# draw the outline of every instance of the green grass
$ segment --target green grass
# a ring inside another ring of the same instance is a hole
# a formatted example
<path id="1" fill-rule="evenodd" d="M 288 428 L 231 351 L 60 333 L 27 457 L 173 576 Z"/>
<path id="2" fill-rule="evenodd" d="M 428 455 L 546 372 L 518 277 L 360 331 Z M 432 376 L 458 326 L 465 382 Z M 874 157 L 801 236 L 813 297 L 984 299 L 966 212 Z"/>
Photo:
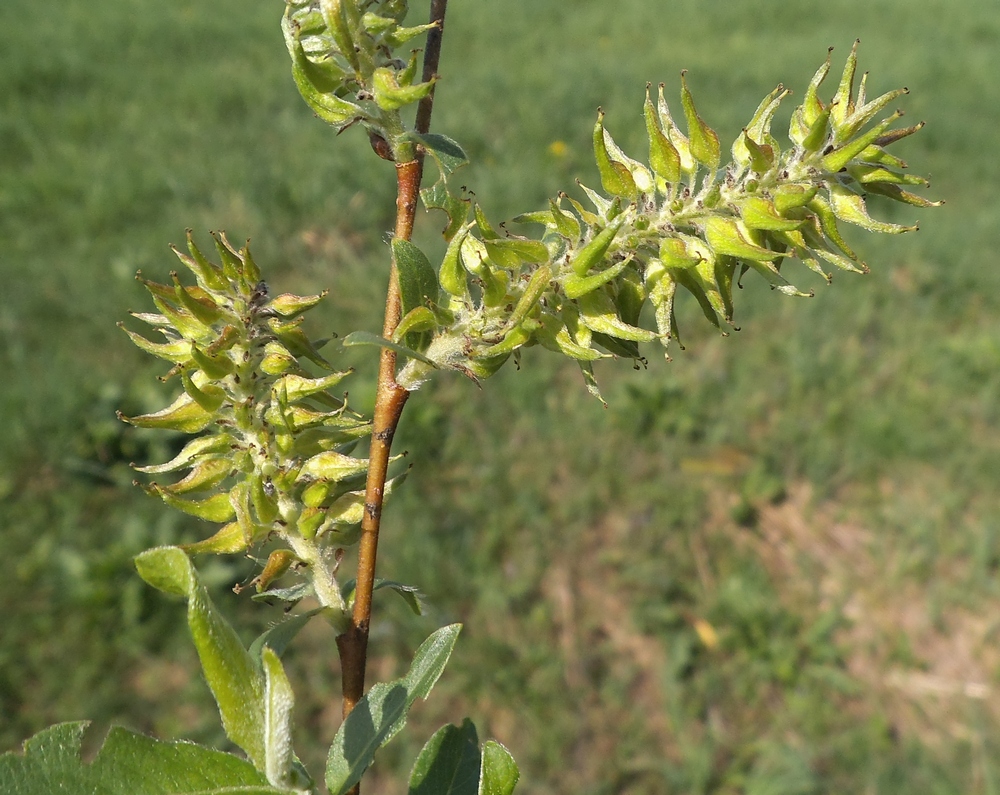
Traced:
<path id="1" fill-rule="evenodd" d="M 536 207 L 575 179 L 597 183 L 588 144 L 597 105 L 625 150 L 642 156 L 642 86 L 663 80 L 673 97 L 685 67 L 701 113 L 729 142 L 778 81 L 800 93 L 832 44 L 836 67 L 857 35 L 874 90 L 910 86 L 903 108 L 929 125 L 900 150 L 948 204 L 936 211 L 881 210 L 891 221 L 921 220 L 920 233 L 887 240 L 855 238 L 873 271 L 865 278 L 839 273 L 828 289 L 800 268 L 797 282 L 818 289 L 813 300 L 785 299 L 750 279 L 736 300 L 740 332 L 721 340 L 685 304 L 680 317 L 688 349 L 643 371 L 599 368 L 609 410 L 589 398 L 574 371 L 533 351 L 482 389 L 447 377 L 411 400 L 398 441 L 417 466 L 386 514 L 384 574 L 420 585 L 431 598 L 432 621 L 415 622 L 387 599 L 375 630 L 373 670 L 387 676 L 436 622 L 461 619 L 468 625 L 440 692 L 414 716 L 415 737 L 388 748 L 370 792 L 395 790 L 432 723 L 471 715 L 522 761 L 523 792 L 992 793 L 999 722 L 988 701 L 914 694 L 887 684 L 893 670 L 1000 685 L 996 627 L 967 617 L 997 615 L 1000 548 L 998 525 L 1000 330 L 998 171 L 1000 13 L 992 3 L 887 0 L 879 3 L 670 3 L 537 0 L 526 4 L 452 3 L 434 128 L 463 142 L 474 162 L 461 177 L 496 220 Z M 253 238 L 256 254 L 280 289 L 333 288 L 317 329 L 377 328 L 393 199 L 392 176 L 355 130 L 333 138 L 296 97 L 276 23 L 281 3 L 104 0 L 40 18 L 27 0 L 8 0 L 0 8 L 0 407 L 0 558 L 8 593 L 0 640 L 0 746 L 11 747 L 47 723 L 84 717 L 218 742 L 215 716 L 185 640 L 179 606 L 155 596 L 130 572 L 129 557 L 144 548 L 204 533 L 129 488 L 128 461 L 162 456 L 173 442 L 122 430 L 112 413 L 156 406 L 158 367 L 135 352 L 113 323 L 145 302 L 133 271 L 163 276 L 186 226 Z M 336 730 L 336 664 L 329 633 L 316 631 L 291 661 L 300 685 L 305 755 L 315 762 Z M 209 568 L 220 599 L 251 630 L 272 618 L 225 594 L 253 568 L 242 562 Z M 419 241 L 435 252 L 440 218 L 421 219 Z M 372 391 L 360 376 L 348 388 L 362 404 Z M 700 621 L 716 629 L 714 647 L 698 635 Z"/>

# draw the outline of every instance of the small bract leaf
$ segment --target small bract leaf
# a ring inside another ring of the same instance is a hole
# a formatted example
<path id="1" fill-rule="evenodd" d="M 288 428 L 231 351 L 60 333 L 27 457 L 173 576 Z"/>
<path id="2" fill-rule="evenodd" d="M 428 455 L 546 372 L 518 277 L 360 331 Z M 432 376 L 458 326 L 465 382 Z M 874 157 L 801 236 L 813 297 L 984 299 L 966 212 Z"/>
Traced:
<path id="1" fill-rule="evenodd" d="M 258 636 L 250 646 L 248 652 L 252 659 L 259 663 L 265 646 L 280 657 L 297 634 L 312 618 L 325 612 L 327 608 L 321 607 L 283 619 Z M 253 600 L 266 602 L 280 599 L 294 604 L 306 597 L 314 595 L 314 589 L 311 584 L 305 582 L 288 589 L 277 589 L 253 596 Z"/>
<path id="2" fill-rule="evenodd" d="M 638 197 L 638 188 L 632 174 L 625 163 L 612 159 L 607 143 L 610 138 L 603 127 L 604 112 L 599 107 L 597 121 L 594 128 L 593 137 L 594 152 L 603 187 L 606 192 L 633 201 Z"/>
<path id="3" fill-rule="evenodd" d="M 749 196 L 741 202 L 739 207 L 740 215 L 743 222 L 748 229 L 770 230 L 777 231 L 787 231 L 796 229 L 803 224 L 803 220 L 794 220 L 785 218 L 778 212 L 774 203 L 762 197 L 756 196 Z"/>
<path id="4" fill-rule="evenodd" d="M 225 525 L 212 536 L 201 541 L 182 545 L 178 547 L 190 555 L 203 554 L 232 554 L 241 552 L 249 546 L 248 541 L 241 527 L 235 521 Z"/>
<path id="5" fill-rule="evenodd" d="M 638 342 L 648 342 L 656 338 L 657 333 L 629 325 L 621 320 L 611 299 L 603 290 L 597 290 L 584 295 L 578 300 L 581 322 L 591 330 L 617 339 Z"/>
<path id="6" fill-rule="evenodd" d="M 686 70 L 681 72 L 682 103 L 688 127 L 688 134 L 692 156 L 711 170 L 715 170 L 719 165 L 721 153 L 718 134 L 708 126 L 697 113 L 691 94 L 686 83 Z"/>
<path id="7" fill-rule="evenodd" d="M 182 393 L 171 405 L 155 413 L 131 417 L 127 417 L 119 412 L 119 419 L 137 427 L 161 429 L 179 431 L 186 433 L 196 433 L 206 428 L 214 420 L 214 415 L 200 406 L 186 393 Z"/>
<path id="8" fill-rule="evenodd" d="M 869 216 L 863 197 L 844 187 L 835 185 L 830 187 L 830 196 L 832 209 L 837 218 L 865 229 L 872 232 L 896 234 L 917 230 L 917 226 L 908 226 L 877 221 Z"/>
<path id="9" fill-rule="evenodd" d="M 650 84 L 647 84 L 644 108 L 644 117 L 649 143 L 649 162 L 655 174 L 666 183 L 664 187 L 675 185 L 680 181 L 681 173 L 680 155 L 660 127 L 660 123 L 649 93 Z"/>
<path id="10" fill-rule="evenodd" d="M 368 468 L 368 460 L 356 458 L 333 451 L 325 451 L 307 460 L 303 465 L 299 473 L 297 480 L 311 479 L 333 481 L 340 481 L 366 472 Z"/>
<path id="11" fill-rule="evenodd" d="M 355 331 L 343 339 L 343 346 L 367 345 L 387 348 L 408 357 L 432 366 L 437 367 L 435 362 L 418 352 L 369 332 L 361 331 Z"/>
<path id="12" fill-rule="evenodd" d="M 232 438 L 224 434 L 219 434 L 208 436 L 201 436 L 190 440 L 174 458 L 164 464 L 141 467 L 134 467 L 137 471 L 149 474 L 158 474 L 175 471 L 189 466 L 204 456 L 210 456 L 228 450 L 232 442 Z"/>
<path id="13" fill-rule="evenodd" d="M 569 263 L 572 270 L 577 276 L 586 276 L 592 267 L 597 266 L 605 257 L 615 237 L 623 225 L 623 221 L 616 221 L 596 234 L 594 238 L 576 252 Z"/>
<path id="14" fill-rule="evenodd" d="M 308 296 L 299 296 L 291 294 L 282 294 L 269 301 L 265 308 L 275 312 L 287 318 L 294 318 L 318 304 L 329 292 L 325 290 L 320 294 Z"/>
<path id="15" fill-rule="evenodd" d="M 232 458 L 226 457 L 217 457 L 204 458 L 198 462 L 184 478 L 169 486 L 162 486 L 163 489 L 174 494 L 181 494 L 207 490 L 213 488 L 224 480 L 233 470 Z"/>
<path id="16" fill-rule="evenodd" d="M 435 313 L 427 306 L 420 306 L 413 309 L 400 319 L 393 336 L 395 342 L 401 342 L 409 333 L 418 334 L 422 332 L 432 331 L 437 327 L 438 323 Z"/>
<path id="17" fill-rule="evenodd" d="M 202 500 L 191 500 L 178 497 L 163 487 L 154 483 L 149 485 L 149 490 L 159 495 L 165 503 L 184 512 L 204 520 L 214 522 L 227 522 L 235 516 L 235 511 L 231 504 L 227 493 L 217 494 Z"/>
<path id="18" fill-rule="evenodd" d="M 277 380 L 271 390 L 276 394 L 281 395 L 283 399 L 290 403 L 324 392 L 335 386 L 354 371 L 347 370 L 332 373 L 328 376 L 317 378 L 310 378 L 293 374 L 286 375 Z"/>
<path id="19" fill-rule="evenodd" d="M 465 224 L 468 214 L 469 202 L 451 191 L 449 185 L 449 178 L 454 171 L 468 163 L 468 158 L 459 144 L 446 136 L 435 134 L 418 135 L 410 134 L 409 138 L 417 142 L 432 158 L 438 167 L 439 179 L 434 185 L 421 190 L 421 198 L 427 209 L 441 209 L 448 215 L 448 224 L 443 231 L 444 238 L 450 241 L 457 231 Z"/>
<path id="20" fill-rule="evenodd" d="M 705 220 L 705 232 L 706 240 L 716 254 L 734 257 L 738 259 L 760 261 L 772 260 L 781 255 L 779 252 L 774 252 L 756 245 L 750 240 L 750 236 L 745 227 L 741 228 L 741 223 L 728 218 L 717 216 L 712 216 Z"/>
<path id="21" fill-rule="evenodd" d="M 407 105 L 421 100 L 433 91 L 437 78 L 433 78 L 427 82 L 408 86 L 402 85 L 398 82 L 396 70 L 388 67 L 377 67 L 373 74 L 372 85 L 376 104 L 385 111 L 395 111 Z"/>

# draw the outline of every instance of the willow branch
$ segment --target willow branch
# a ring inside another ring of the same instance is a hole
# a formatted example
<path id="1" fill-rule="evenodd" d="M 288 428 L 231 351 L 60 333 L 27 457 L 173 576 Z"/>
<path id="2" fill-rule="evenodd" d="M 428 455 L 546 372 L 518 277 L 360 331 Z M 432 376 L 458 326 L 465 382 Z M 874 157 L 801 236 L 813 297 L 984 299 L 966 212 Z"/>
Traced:
<path id="1" fill-rule="evenodd" d="M 365 509 L 361 527 L 354 607 L 350 627 L 338 638 L 343 680 L 343 713 L 345 718 L 363 695 L 368 642 L 381 515 L 392 440 L 409 393 L 395 382 L 396 352 L 386 349 L 381 349 L 365 497 Z M 415 159 L 396 164 L 397 188 L 395 237 L 407 240 L 411 239 L 424 161 L 419 154 Z M 447 0 L 431 0 L 431 21 L 438 25 L 428 33 L 423 66 L 423 78 L 425 82 L 437 72 Z M 391 338 L 399 322 L 401 307 L 397 270 L 394 260 L 391 265 L 383 326 L 383 337 Z M 422 134 L 429 131 L 433 100 L 433 91 L 419 103 L 415 126 L 416 132 Z"/>

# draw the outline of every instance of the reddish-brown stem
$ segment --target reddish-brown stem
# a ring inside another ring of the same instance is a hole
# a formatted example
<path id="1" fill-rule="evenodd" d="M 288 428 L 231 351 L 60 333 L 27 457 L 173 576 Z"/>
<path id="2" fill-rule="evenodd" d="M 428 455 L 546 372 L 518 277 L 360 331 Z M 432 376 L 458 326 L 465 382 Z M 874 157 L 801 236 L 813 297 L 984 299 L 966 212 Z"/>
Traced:
<path id="1" fill-rule="evenodd" d="M 392 440 L 409 393 L 395 382 L 396 352 L 386 349 L 381 349 L 365 497 L 365 509 L 362 521 L 354 604 L 351 625 L 337 640 L 342 666 L 343 712 L 345 719 L 363 695 L 368 641 L 381 514 Z M 407 240 L 411 239 L 422 173 L 423 159 L 419 156 L 413 160 L 396 164 L 397 186 L 395 237 Z M 428 80 L 437 70 L 447 0 L 431 0 L 431 21 L 438 25 L 428 33 L 424 62 L 424 81 Z M 391 262 L 382 337 L 391 338 L 400 320 L 401 306 L 396 264 Z M 419 102 L 415 131 L 422 134 L 429 130 L 433 93 Z"/>

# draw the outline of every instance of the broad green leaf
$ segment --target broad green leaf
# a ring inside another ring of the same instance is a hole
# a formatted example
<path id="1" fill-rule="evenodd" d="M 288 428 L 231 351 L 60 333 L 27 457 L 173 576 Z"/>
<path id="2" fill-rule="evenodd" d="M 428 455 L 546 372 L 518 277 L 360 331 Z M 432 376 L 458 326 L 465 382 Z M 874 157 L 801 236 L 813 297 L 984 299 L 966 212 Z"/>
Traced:
<path id="1" fill-rule="evenodd" d="M 439 289 L 435 271 L 425 254 L 414 243 L 395 237 L 391 243 L 393 255 L 398 271 L 402 308 L 403 315 L 417 307 L 426 306 L 428 302 L 436 303 L 438 299 Z"/>
<path id="2" fill-rule="evenodd" d="M 37 734 L 25 743 L 23 755 L 7 753 L 0 756 L 0 791 L 7 795 L 167 795 L 288 795 L 289 790 L 270 787 L 262 774 L 246 761 L 235 756 L 185 742 L 163 742 L 118 728 L 112 728 L 94 761 L 85 765 L 81 759 L 81 742 L 87 722 L 57 724 Z"/>
<path id="3" fill-rule="evenodd" d="M 229 738 L 246 752 L 250 760 L 258 770 L 265 770 L 265 683 L 263 675 L 231 626 L 215 608 L 186 553 L 177 547 L 158 547 L 136 556 L 135 563 L 139 574 L 147 583 L 166 592 L 185 596 L 188 600 L 188 623 L 203 669 L 205 677 L 220 709 L 223 725 Z"/>
<path id="4" fill-rule="evenodd" d="M 482 750 L 482 765 L 480 777 L 479 795 L 511 795 L 519 779 L 519 770 L 514 759 L 506 747 L 493 739 L 485 743 Z"/>
<path id="5" fill-rule="evenodd" d="M 481 753 L 479 748 L 477 731 L 473 723 L 466 717 L 461 727 L 449 724 L 438 730 L 423 747 L 414 764 L 409 781 L 409 795 L 478 795 L 480 788 Z"/>
<path id="6" fill-rule="evenodd" d="M 407 676 L 389 683 L 378 683 L 360 700 L 341 726 L 330 749 L 326 773 L 326 783 L 332 795 L 344 795 L 360 778 L 373 761 L 376 750 L 386 744 L 404 726 L 408 711 L 418 697 L 425 698 L 441 674 L 453 650 L 461 625 L 455 624 L 438 629 L 419 647 Z"/>
<path id="7" fill-rule="evenodd" d="M 434 268 L 423 252 L 408 240 L 392 238 L 392 256 L 396 263 L 396 272 L 399 278 L 399 293 L 404 315 L 408 318 L 410 313 L 417 309 L 427 309 L 429 304 L 437 304 L 439 289 Z M 430 344 L 431 336 L 428 331 L 413 331 L 403 335 L 401 341 L 408 347 L 418 350 L 423 350 Z"/>

